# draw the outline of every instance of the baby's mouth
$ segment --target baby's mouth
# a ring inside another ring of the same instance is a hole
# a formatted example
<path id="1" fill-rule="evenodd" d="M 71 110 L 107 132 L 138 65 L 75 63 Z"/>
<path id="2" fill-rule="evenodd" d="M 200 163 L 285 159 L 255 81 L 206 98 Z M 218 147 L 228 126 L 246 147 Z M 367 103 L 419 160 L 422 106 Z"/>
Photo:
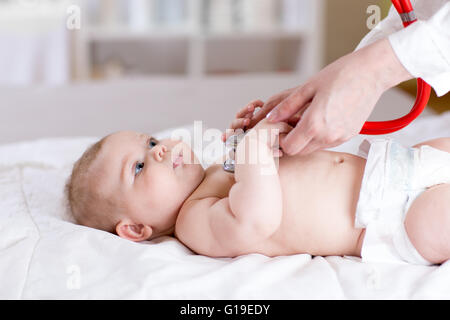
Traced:
<path id="1" fill-rule="evenodd" d="M 183 153 L 181 150 L 177 157 L 176 156 L 174 160 L 173 161 L 173 169 L 177 168 L 177 167 L 182 165 L 183 163 Z"/>

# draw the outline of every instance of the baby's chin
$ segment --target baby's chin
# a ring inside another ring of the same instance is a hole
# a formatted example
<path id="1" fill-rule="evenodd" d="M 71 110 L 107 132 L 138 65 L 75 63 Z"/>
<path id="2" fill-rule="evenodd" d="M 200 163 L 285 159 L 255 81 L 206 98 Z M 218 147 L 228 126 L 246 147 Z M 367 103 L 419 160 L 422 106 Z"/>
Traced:
<path id="1" fill-rule="evenodd" d="M 205 171 L 201 164 L 197 163 L 198 164 L 194 164 L 188 165 L 193 172 L 193 174 L 195 178 L 193 184 L 197 188 L 199 184 L 203 181 L 205 175 Z"/>
<path id="2" fill-rule="evenodd" d="M 188 189 L 192 191 L 196 189 L 203 179 L 205 174 L 205 170 L 193 151 L 193 150 L 184 145 L 184 148 L 179 148 L 174 150 L 172 155 L 172 159 L 173 167 L 174 172 L 182 182 Z"/>
<path id="3" fill-rule="evenodd" d="M 187 172 L 185 174 L 185 181 L 189 188 L 191 194 L 197 187 L 198 187 L 203 180 L 205 176 L 205 171 L 202 166 L 201 164 L 197 163 L 195 164 L 186 164 L 184 168 Z"/>

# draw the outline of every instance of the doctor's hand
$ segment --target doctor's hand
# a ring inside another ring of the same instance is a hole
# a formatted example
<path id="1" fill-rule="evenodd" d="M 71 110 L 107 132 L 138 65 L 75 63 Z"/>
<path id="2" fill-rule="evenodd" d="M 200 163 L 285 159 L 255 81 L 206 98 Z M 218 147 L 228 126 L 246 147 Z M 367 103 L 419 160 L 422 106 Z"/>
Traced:
<path id="1" fill-rule="evenodd" d="M 382 39 L 366 47 L 351 53 L 339 59 L 325 68 L 304 84 L 298 87 L 284 91 L 270 98 L 260 111 L 250 120 L 249 127 L 253 126 L 267 115 L 270 122 L 289 121 L 297 121 L 295 128 L 280 142 L 283 151 L 289 155 L 300 154 L 308 154 L 320 149 L 336 147 L 359 133 L 363 125 L 368 118 L 383 92 L 412 77 L 397 58 L 388 40 Z"/>

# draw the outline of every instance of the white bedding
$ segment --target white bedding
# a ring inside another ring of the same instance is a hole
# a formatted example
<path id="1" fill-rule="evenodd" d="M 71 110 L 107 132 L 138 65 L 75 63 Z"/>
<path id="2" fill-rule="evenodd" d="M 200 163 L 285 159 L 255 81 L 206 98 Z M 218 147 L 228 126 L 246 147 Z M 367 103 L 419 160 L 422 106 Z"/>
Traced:
<path id="1" fill-rule="evenodd" d="M 8 299 L 217 299 L 409 299 L 450 298 L 450 263 L 429 267 L 400 264 L 366 264 L 353 257 L 312 257 L 306 254 L 269 258 L 262 255 L 253 254 L 232 259 L 214 259 L 194 254 L 175 239 L 167 236 L 148 243 L 133 243 L 107 233 L 72 224 L 63 199 L 63 187 L 73 162 L 95 138 L 60 138 L 33 141 L 0 146 L 0 298 Z M 405 144 L 412 144 L 432 138 L 450 135 L 450 111 L 441 116 L 430 116 L 420 119 L 400 133 L 392 135 Z M 364 137 L 360 136 L 333 150 L 356 153 L 359 143 Z"/>

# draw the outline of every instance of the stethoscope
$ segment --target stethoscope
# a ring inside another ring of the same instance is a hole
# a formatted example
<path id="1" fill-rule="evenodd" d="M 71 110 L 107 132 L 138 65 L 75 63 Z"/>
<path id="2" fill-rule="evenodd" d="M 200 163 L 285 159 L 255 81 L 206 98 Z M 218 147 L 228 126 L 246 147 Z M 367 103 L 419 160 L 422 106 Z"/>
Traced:
<path id="1" fill-rule="evenodd" d="M 371 122 L 369 121 L 364 124 L 359 134 L 372 135 L 381 135 L 391 133 L 399 130 L 407 126 L 419 116 L 424 110 L 428 103 L 432 87 L 423 80 L 419 78 L 417 81 L 417 97 L 414 105 L 409 114 L 395 120 Z M 393 5 L 399 14 L 405 28 L 417 21 L 417 19 L 412 5 L 410 0 L 392 0 Z M 237 146 L 242 139 L 245 133 L 240 133 L 229 137 L 226 142 L 226 160 L 223 165 L 223 169 L 228 172 L 234 173 L 235 163 L 234 157 Z"/>
<path id="2" fill-rule="evenodd" d="M 417 81 L 417 97 L 415 103 L 410 112 L 410 113 L 400 118 L 394 120 L 374 122 L 366 122 L 359 134 L 374 135 L 379 135 L 391 133 L 399 130 L 407 126 L 421 114 L 427 105 L 431 91 L 431 87 L 423 80 L 419 78 Z M 412 5 L 410 0 L 392 0 L 393 5 L 399 14 L 405 28 L 417 21 L 417 19 Z"/>

